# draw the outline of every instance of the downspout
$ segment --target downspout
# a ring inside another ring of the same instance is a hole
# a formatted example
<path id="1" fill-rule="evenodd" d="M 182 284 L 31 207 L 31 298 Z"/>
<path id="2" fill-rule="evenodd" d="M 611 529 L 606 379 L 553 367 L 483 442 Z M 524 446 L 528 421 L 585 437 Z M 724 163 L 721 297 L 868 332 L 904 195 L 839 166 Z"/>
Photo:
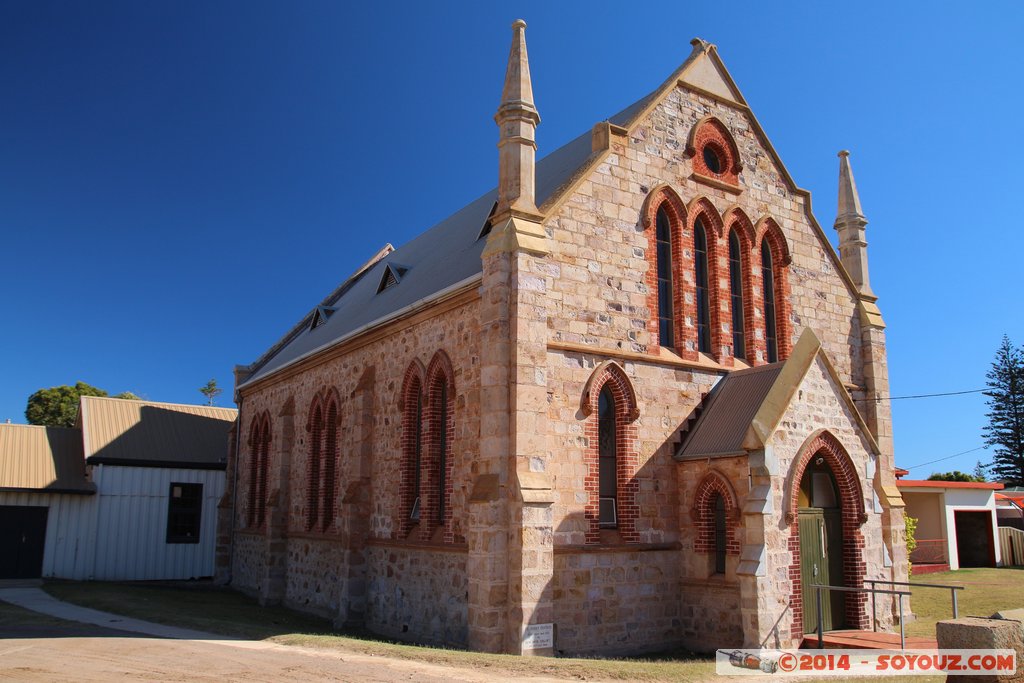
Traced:
<path id="1" fill-rule="evenodd" d="M 237 400 L 238 409 L 234 455 L 231 494 L 231 512 L 229 526 L 228 566 L 226 572 L 226 586 L 230 586 L 233 579 L 233 555 L 235 536 L 235 526 L 237 514 L 237 491 L 240 448 L 240 444 L 242 437 L 242 410 L 243 400 L 240 394 Z"/>

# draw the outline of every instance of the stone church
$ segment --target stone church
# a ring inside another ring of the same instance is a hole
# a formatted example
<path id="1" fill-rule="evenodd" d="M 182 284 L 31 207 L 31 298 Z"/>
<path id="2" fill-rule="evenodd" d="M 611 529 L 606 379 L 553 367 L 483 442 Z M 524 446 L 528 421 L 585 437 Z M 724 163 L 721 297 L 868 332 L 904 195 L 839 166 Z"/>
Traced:
<path id="1" fill-rule="evenodd" d="M 818 625 L 812 583 L 860 588 L 867 579 L 907 581 L 903 504 L 895 485 L 890 408 L 887 368 L 884 323 L 869 283 L 864 218 L 846 151 L 839 153 L 838 254 L 712 45 L 698 39 L 685 62 L 648 96 L 536 161 L 537 126 L 523 22 L 516 21 L 497 121 L 499 129 L 499 186 L 396 250 L 388 245 L 338 287 L 256 362 L 236 368 L 236 397 L 240 412 L 220 514 L 218 572 L 221 580 L 268 603 L 279 603 L 398 639 L 493 652 L 532 654 L 634 653 L 676 647 L 792 646 Z M 823 603 L 823 628 L 872 628 L 868 596 L 829 590 Z M 878 599 L 877 619 L 889 626 L 894 604 Z"/>

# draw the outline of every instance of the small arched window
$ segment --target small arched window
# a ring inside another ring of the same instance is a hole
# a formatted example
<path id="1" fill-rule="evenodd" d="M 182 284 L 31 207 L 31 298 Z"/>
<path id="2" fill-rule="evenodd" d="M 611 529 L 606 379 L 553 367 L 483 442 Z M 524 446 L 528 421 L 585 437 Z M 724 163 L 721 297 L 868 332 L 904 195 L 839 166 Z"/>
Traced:
<path id="1" fill-rule="evenodd" d="M 599 481 L 599 523 L 601 527 L 612 528 L 617 527 L 617 439 L 616 420 L 617 414 L 615 400 L 610 387 L 605 385 L 600 392 L 598 405 Z"/>
<path id="2" fill-rule="evenodd" d="M 248 525 L 255 528 L 261 527 L 265 524 L 267 489 L 269 470 L 269 454 L 271 437 L 269 416 L 264 413 L 255 418 L 250 433 L 250 471 Z"/>
<path id="3" fill-rule="evenodd" d="M 450 542 L 455 538 L 451 509 L 453 458 L 453 439 L 455 398 L 454 373 L 450 359 L 443 351 L 437 351 L 427 369 L 426 418 L 426 451 L 423 458 L 423 480 L 420 484 L 422 503 L 420 535 L 426 539 L 432 538 L 438 527 L 444 527 L 443 536 L 444 542 Z"/>
<path id="4" fill-rule="evenodd" d="M 401 425 L 402 465 L 399 487 L 401 503 L 399 521 L 399 533 L 402 538 L 406 537 L 413 525 L 421 519 L 422 480 L 424 447 L 423 434 L 424 412 L 424 372 L 421 364 L 414 360 L 407 368 L 402 390 L 402 421 Z"/>
<path id="5" fill-rule="evenodd" d="M 725 500 L 720 493 L 716 493 L 713 500 L 714 534 L 715 573 L 724 574 L 726 569 L 727 533 Z"/>
<path id="6" fill-rule="evenodd" d="M 746 359 L 746 354 L 744 335 L 744 328 L 743 273 L 740 240 L 735 230 L 731 230 L 729 238 L 729 269 L 731 318 L 733 342 L 733 354 L 735 358 Z"/>
<path id="7" fill-rule="evenodd" d="M 414 404 L 412 410 L 412 419 L 407 428 L 412 431 L 412 478 L 410 519 L 417 522 L 420 518 L 421 478 L 422 458 L 422 435 L 423 403 L 418 378 L 413 389 L 415 393 Z"/>
<path id="8" fill-rule="evenodd" d="M 436 518 L 439 524 L 444 524 L 446 517 L 446 499 L 448 463 L 449 436 L 448 431 L 449 410 L 448 399 L 448 387 L 446 382 L 441 382 L 438 390 L 437 397 L 439 407 L 438 420 L 438 430 L 439 456 L 437 486 L 434 495 L 437 507 Z"/>
<path id="9" fill-rule="evenodd" d="M 761 253 L 764 309 L 767 362 L 772 363 L 778 361 L 777 325 L 776 314 L 776 288 L 774 274 L 772 251 L 766 239 L 761 244 Z"/>
<path id="10" fill-rule="evenodd" d="M 658 209 L 656 216 L 658 306 L 660 346 L 668 348 L 674 348 L 674 321 L 672 301 L 673 292 L 672 281 L 672 263 L 671 226 L 668 214 L 663 206 Z"/>
<path id="11" fill-rule="evenodd" d="M 710 353 L 712 348 L 710 316 L 711 310 L 709 298 L 708 275 L 708 252 L 706 231 L 702 221 L 699 217 L 694 224 L 694 246 L 697 323 L 698 351 L 705 353 Z"/>

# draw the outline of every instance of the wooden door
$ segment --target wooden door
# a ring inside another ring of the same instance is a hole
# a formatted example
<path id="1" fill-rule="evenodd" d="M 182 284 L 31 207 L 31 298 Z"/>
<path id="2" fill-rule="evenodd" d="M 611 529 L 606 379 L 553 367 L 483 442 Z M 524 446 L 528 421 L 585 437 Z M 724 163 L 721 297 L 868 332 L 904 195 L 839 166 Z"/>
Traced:
<path id="1" fill-rule="evenodd" d="M 826 585 L 843 585 L 842 562 L 841 513 L 837 509 L 805 508 L 800 510 L 798 515 L 799 529 L 801 577 L 803 604 L 803 616 L 804 632 L 809 633 L 816 631 L 818 626 L 818 591 L 811 586 L 815 584 Z M 841 591 L 829 591 L 822 589 L 821 594 L 823 631 L 843 628 L 845 597 Z"/>
<path id="2" fill-rule="evenodd" d="M 0 506 L 0 579 L 21 579 L 41 577 L 48 510 L 46 507 L 24 506 Z"/>

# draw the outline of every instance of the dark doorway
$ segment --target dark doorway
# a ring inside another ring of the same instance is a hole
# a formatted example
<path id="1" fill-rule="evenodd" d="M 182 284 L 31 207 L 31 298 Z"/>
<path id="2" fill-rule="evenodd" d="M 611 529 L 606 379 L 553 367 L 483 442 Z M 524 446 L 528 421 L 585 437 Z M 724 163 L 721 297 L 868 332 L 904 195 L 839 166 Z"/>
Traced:
<path id="1" fill-rule="evenodd" d="M 22 506 L 0 506 L 0 579 L 24 579 L 41 577 L 48 511 L 48 507 Z"/>
<path id="2" fill-rule="evenodd" d="M 992 517 L 989 511 L 954 511 L 954 516 L 957 544 L 958 563 L 961 568 L 970 567 L 990 567 L 995 566 L 994 551 L 992 533 Z"/>
<path id="3" fill-rule="evenodd" d="M 808 634 L 818 629 L 818 591 L 811 586 L 815 584 L 843 586 L 843 558 L 842 516 L 837 488 L 834 477 L 827 464 L 816 458 L 808 465 L 801 481 L 798 504 L 801 579 L 804 629 Z M 843 628 L 845 623 L 845 605 L 844 592 L 824 590 L 820 592 L 823 631 Z"/>

